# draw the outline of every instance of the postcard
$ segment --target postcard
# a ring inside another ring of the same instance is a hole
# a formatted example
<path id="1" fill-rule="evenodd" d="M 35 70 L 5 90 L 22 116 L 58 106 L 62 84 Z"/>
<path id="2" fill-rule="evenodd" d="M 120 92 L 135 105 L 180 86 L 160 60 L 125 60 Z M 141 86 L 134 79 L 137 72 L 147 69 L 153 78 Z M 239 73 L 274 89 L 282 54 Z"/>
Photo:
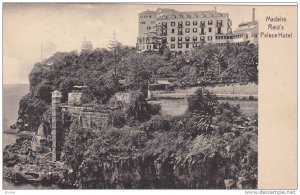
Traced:
<path id="1" fill-rule="evenodd" d="M 2 184 L 2 190 L 24 190 L 29 191 L 59 189 L 188 189 L 272 190 L 285 189 L 288 194 L 297 189 L 297 93 L 297 4 L 244 4 L 225 3 L 219 4 L 179 3 L 3 3 L 3 79 Z"/>

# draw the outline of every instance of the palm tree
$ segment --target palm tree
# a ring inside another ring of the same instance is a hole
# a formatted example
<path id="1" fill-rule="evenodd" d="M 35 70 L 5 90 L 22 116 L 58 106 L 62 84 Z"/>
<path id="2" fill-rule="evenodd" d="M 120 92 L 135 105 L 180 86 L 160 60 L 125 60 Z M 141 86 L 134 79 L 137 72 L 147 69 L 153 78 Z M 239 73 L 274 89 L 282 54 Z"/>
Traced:
<path id="1" fill-rule="evenodd" d="M 214 57 L 218 50 L 217 46 L 211 44 L 207 44 L 202 46 L 201 47 L 201 48 L 194 49 L 192 52 L 192 59 L 194 62 L 194 64 L 199 72 L 200 69 L 203 68 L 204 73 L 204 77 L 208 76 L 207 75 L 208 70 L 216 71 L 215 70 L 215 66 Z"/>
<path id="2" fill-rule="evenodd" d="M 188 98 L 188 107 L 187 112 L 193 115 L 193 119 L 194 118 L 196 122 L 195 124 L 199 131 L 208 132 L 209 132 L 212 123 L 212 119 L 215 114 L 215 106 L 218 104 L 216 96 L 212 94 L 207 90 L 200 88 L 195 92 L 195 95 Z"/>
<path id="3" fill-rule="evenodd" d="M 218 64 L 218 68 L 219 76 L 223 70 L 224 71 L 227 67 L 228 65 L 226 62 L 226 50 L 223 48 L 222 47 L 218 53 L 215 53 L 215 54 L 214 58 L 216 62 Z"/>
<path id="4" fill-rule="evenodd" d="M 258 60 L 258 48 L 257 46 L 253 44 L 249 44 L 249 42 L 246 42 L 240 45 L 233 45 L 229 47 L 230 51 L 228 56 L 229 58 L 228 60 L 229 64 L 228 68 L 222 73 L 222 76 L 232 76 L 233 73 L 237 73 L 239 76 L 239 80 L 242 81 L 243 77 L 243 76 L 247 76 L 249 81 L 257 81 L 257 77 L 258 71 L 257 72 Z"/>

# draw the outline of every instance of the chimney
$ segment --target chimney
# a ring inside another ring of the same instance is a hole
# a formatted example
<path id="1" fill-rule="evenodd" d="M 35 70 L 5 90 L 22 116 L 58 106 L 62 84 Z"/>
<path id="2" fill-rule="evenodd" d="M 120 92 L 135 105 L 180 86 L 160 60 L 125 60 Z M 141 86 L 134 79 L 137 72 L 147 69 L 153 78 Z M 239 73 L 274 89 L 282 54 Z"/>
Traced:
<path id="1" fill-rule="evenodd" d="M 252 11 L 252 22 L 255 22 L 255 8 L 253 8 Z"/>

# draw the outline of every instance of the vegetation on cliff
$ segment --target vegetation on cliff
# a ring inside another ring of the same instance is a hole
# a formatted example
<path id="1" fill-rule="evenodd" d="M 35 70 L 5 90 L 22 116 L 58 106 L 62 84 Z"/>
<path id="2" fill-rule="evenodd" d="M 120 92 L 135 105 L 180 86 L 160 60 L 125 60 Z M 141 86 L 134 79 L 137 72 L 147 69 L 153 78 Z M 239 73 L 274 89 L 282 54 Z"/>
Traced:
<path id="1" fill-rule="evenodd" d="M 255 116 L 251 120 L 242 115 L 238 107 L 225 104 L 211 103 L 214 98 L 206 91 L 198 91 L 196 96 L 200 103 L 193 109 L 188 110 L 186 114 L 181 116 L 154 116 L 150 120 L 130 126 L 98 128 L 83 128 L 76 122 L 71 126 L 70 131 L 66 137 L 66 141 L 64 146 L 65 160 L 77 175 L 79 188 L 226 188 L 255 188 L 257 180 L 257 124 L 249 121 L 256 121 Z M 210 120 L 200 112 L 203 106 L 208 106 L 210 111 Z M 244 128 L 238 128 L 240 124 Z"/>
<path id="2" fill-rule="evenodd" d="M 75 178 L 71 183 L 79 188 L 227 188 L 255 188 L 257 180 L 257 115 L 250 118 L 244 117 L 238 107 L 227 104 L 218 103 L 215 96 L 204 90 L 198 90 L 194 96 L 188 98 L 188 109 L 184 115 L 174 117 L 156 115 L 160 109 L 149 105 L 141 93 L 137 93 L 124 111 L 110 113 L 110 127 L 97 127 L 84 128 L 79 122 L 66 115 L 63 121 L 65 136 L 62 160 L 72 167 Z M 151 52 L 137 53 L 134 48 L 116 44 L 112 50 L 100 49 L 82 53 L 72 52 L 58 52 L 43 62 L 36 64 L 29 76 L 30 86 L 30 93 L 21 99 L 18 119 L 28 130 L 35 131 L 43 121 L 50 125 L 50 115 L 51 92 L 55 90 L 62 91 L 64 103 L 67 99 L 67 95 L 72 89 L 74 85 L 86 85 L 82 102 L 86 104 L 102 105 L 108 103 L 111 97 L 117 92 L 125 90 L 144 90 L 150 78 L 163 77 L 172 78 L 179 85 L 195 84 L 200 81 L 205 83 L 218 82 L 237 82 L 245 80 L 252 82 L 257 82 L 257 46 L 246 43 L 238 46 L 229 44 L 222 46 L 208 44 L 192 51 L 191 55 L 174 55 L 167 48 L 160 52 Z M 11 166 L 19 162 L 11 162 L 15 157 L 12 151 L 3 159 Z"/>
<path id="3" fill-rule="evenodd" d="M 43 119 L 43 114 L 49 107 L 51 99 L 50 93 L 56 89 L 62 92 L 63 96 L 63 102 L 67 101 L 67 95 L 72 89 L 73 85 L 87 85 L 88 87 L 84 92 L 83 103 L 93 102 L 97 104 L 101 104 L 106 103 L 115 92 L 127 89 L 139 90 L 144 89 L 150 78 L 161 77 L 175 79 L 175 82 L 181 85 L 190 85 L 198 82 L 209 83 L 214 81 L 235 82 L 246 80 L 252 82 L 257 82 L 258 47 L 254 45 L 246 43 L 239 45 L 229 45 L 220 46 L 208 44 L 192 51 L 190 55 L 179 55 L 171 52 L 166 48 L 160 52 L 149 51 L 142 53 L 137 53 L 134 48 L 117 43 L 110 49 L 96 49 L 89 52 L 84 52 L 78 53 L 74 51 L 70 52 L 58 52 L 41 63 L 36 63 L 29 76 L 30 88 L 30 92 L 20 100 L 19 117 L 23 124 L 28 124 L 28 129 L 35 132 Z M 119 80 L 125 80 L 121 84 Z"/>

